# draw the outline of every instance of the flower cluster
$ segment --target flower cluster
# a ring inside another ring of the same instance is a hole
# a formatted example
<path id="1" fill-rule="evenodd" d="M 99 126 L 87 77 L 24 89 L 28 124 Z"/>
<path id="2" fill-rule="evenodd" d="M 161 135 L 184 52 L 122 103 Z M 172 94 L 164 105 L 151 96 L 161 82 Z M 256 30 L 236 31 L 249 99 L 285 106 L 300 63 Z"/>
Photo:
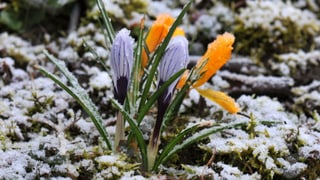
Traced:
<path id="1" fill-rule="evenodd" d="M 148 154 L 148 169 L 154 165 L 160 142 L 160 135 L 163 124 L 164 117 L 174 95 L 176 89 L 180 90 L 183 87 L 194 88 L 204 97 L 215 102 L 231 113 L 235 113 L 239 112 L 239 108 L 233 99 L 222 92 L 215 91 L 211 89 L 200 89 L 200 86 L 207 82 L 211 77 L 218 70 L 230 59 L 233 45 L 235 38 L 232 34 L 226 33 L 218 36 L 216 40 L 209 44 L 206 52 L 198 61 L 197 65 L 189 72 L 186 68 L 189 62 L 188 40 L 186 39 L 184 31 L 178 27 L 173 31 L 171 31 L 172 35 L 169 42 L 162 53 L 154 54 L 158 48 L 161 48 L 161 44 L 167 36 L 175 20 L 169 14 L 160 14 L 151 27 L 145 39 L 145 46 L 141 50 L 141 56 L 134 56 L 142 59 L 134 59 L 133 40 L 130 36 L 130 31 L 126 29 L 122 29 L 115 37 L 111 50 L 111 66 L 113 74 L 115 97 L 123 106 L 126 96 L 132 92 L 128 92 L 133 75 L 132 71 L 135 61 L 142 62 L 138 65 L 142 68 L 148 68 L 153 65 L 157 70 L 157 86 L 159 92 L 157 98 L 157 106 L 158 110 L 157 117 L 149 142 L 147 150 Z M 118 149 L 119 143 L 124 136 L 124 120 L 118 116 L 115 143 L 115 149 Z M 171 84 L 165 83 L 177 74 L 177 78 L 173 80 Z M 154 57 L 160 56 L 159 64 L 156 64 Z M 185 70 L 185 73 L 179 78 L 179 73 Z M 140 82 L 140 86 L 144 88 L 144 82 Z M 141 96 L 148 96 L 148 94 L 142 93 Z M 150 80 L 154 80 L 156 77 L 151 77 Z M 139 117 L 140 112 L 135 112 Z M 117 138 L 117 133 L 122 135 Z M 148 103 L 140 103 L 142 106 Z M 144 108 L 138 107 L 139 110 Z M 141 123 L 138 120 L 137 124 Z M 143 74 L 137 73 L 141 76 Z M 145 72 L 149 72 L 147 69 Z"/>
<path id="2" fill-rule="evenodd" d="M 113 147 L 108 133 L 102 124 L 103 120 L 94 104 L 88 95 L 65 65 L 45 51 L 46 56 L 54 63 L 68 80 L 69 85 L 53 74 L 40 67 L 40 71 L 53 80 L 76 100 L 89 115 L 108 148 L 115 151 L 128 152 L 131 157 L 140 161 L 142 171 L 157 170 L 159 166 L 171 158 L 173 154 L 189 145 L 224 129 L 232 127 L 231 125 L 219 127 L 214 126 L 203 129 L 201 124 L 195 124 L 187 127 L 176 135 L 173 139 L 161 147 L 161 152 L 159 150 L 161 132 L 166 130 L 165 126 L 177 113 L 184 98 L 191 88 L 195 88 L 201 95 L 215 102 L 231 113 L 236 113 L 240 110 L 234 100 L 222 92 L 200 88 L 206 81 L 230 59 L 233 44 L 235 39 L 233 35 L 228 33 L 218 36 L 216 40 L 209 44 L 207 52 L 199 60 L 196 66 L 188 71 L 186 68 L 189 62 L 188 41 L 183 30 L 177 26 L 194 1 L 190 0 L 184 7 L 176 20 L 167 14 L 159 15 L 144 39 L 143 19 L 141 22 L 140 33 L 136 43 L 130 35 L 130 31 L 124 28 L 115 35 L 110 19 L 101 5 L 101 1 L 97 0 L 98 7 L 102 14 L 108 38 L 112 44 L 110 62 L 114 87 L 114 98 L 110 100 L 118 110 Z M 156 104 L 158 111 L 153 130 L 149 139 L 149 143 L 145 141 L 145 137 L 140 124 Z M 109 70 L 104 61 L 99 59 L 105 69 Z M 196 130 L 200 130 L 191 136 L 188 135 Z M 126 128 L 126 123 L 130 124 L 130 129 Z M 137 150 L 141 156 L 136 155 Z M 90 46 L 89 50 L 94 51 Z M 129 130 L 125 134 L 125 129 Z M 234 124 L 238 126 L 243 124 Z"/>

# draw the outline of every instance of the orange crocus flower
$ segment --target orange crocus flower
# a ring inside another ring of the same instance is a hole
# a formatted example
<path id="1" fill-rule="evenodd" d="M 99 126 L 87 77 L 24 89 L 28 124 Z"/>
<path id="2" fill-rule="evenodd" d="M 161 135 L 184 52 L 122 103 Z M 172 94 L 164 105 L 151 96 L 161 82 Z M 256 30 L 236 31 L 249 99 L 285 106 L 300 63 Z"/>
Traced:
<path id="1" fill-rule="evenodd" d="M 234 99 L 230 97 L 226 94 L 222 92 L 216 91 L 209 89 L 200 89 L 199 87 L 209 80 L 213 74 L 214 75 L 230 58 L 233 47 L 232 46 L 235 40 L 235 38 L 232 34 L 228 33 L 224 33 L 223 35 L 218 35 L 216 40 L 209 44 L 207 50 L 203 56 L 199 59 L 195 68 L 202 68 L 200 71 L 201 77 L 191 86 L 198 91 L 200 95 L 210 100 L 215 102 L 224 108 L 224 109 L 233 114 L 239 112 L 240 110 Z M 182 76 L 177 86 L 178 89 L 181 89 L 186 82 L 189 73 L 186 71 Z M 205 66 L 202 64 L 206 62 Z"/>
<path id="2" fill-rule="evenodd" d="M 161 14 L 159 15 L 158 15 L 156 20 L 152 25 L 146 38 L 146 46 L 147 46 L 150 53 L 154 52 L 157 47 L 163 40 L 167 35 L 169 31 L 171 26 L 175 20 L 173 17 L 168 14 Z M 144 67 L 147 65 L 148 61 L 148 57 L 146 53 L 145 49 L 143 49 L 142 56 L 142 66 Z M 184 29 L 178 28 L 177 27 L 173 35 L 173 36 L 177 36 L 179 35 L 184 36 L 185 34 L 183 30 Z"/>
<path id="3" fill-rule="evenodd" d="M 219 70 L 230 58 L 233 47 L 232 46 L 235 40 L 235 36 L 227 32 L 222 35 L 218 35 L 216 40 L 209 44 L 206 53 L 199 59 L 197 63 L 196 68 L 200 68 L 205 61 L 207 60 L 207 64 L 201 69 L 200 74 L 203 74 L 202 75 L 192 86 L 196 88 L 202 85 L 210 79 L 212 75 L 214 75 L 218 69 Z"/>

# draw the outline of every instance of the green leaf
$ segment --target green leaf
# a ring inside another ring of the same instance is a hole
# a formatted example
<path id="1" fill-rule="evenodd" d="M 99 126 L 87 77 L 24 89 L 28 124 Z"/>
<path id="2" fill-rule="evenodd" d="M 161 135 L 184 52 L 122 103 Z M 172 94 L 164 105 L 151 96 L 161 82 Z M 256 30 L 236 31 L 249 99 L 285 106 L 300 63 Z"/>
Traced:
<path id="1" fill-rule="evenodd" d="M 181 132 L 163 148 L 163 150 L 159 156 L 156 160 L 156 161 L 152 169 L 155 170 L 157 169 L 160 164 L 162 164 L 166 156 L 168 156 L 168 155 L 178 143 L 180 143 L 186 135 L 195 130 L 199 127 L 199 124 L 197 124 L 195 125 L 190 127 L 186 129 Z"/>
<path id="2" fill-rule="evenodd" d="M 11 29 L 17 31 L 21 31 L 23 27 L 23 22 L 19 16 L 19 14 L 13 10 L 12 9 L 8 9 L 0 12 L 0 22 L 1 24 L 5 24 L 7 26 Z"/>
<path id="3" fill-rule="evenodd" d="M 188 138 L 180 144 L 179 145 L 175 145 L 174 148 L 170 149 L 170 152 L 166 152 L 166 154 L 164 154 L 164 157 L 161 157 L 161 163 L 163 163 L 167 161 L 171 156 L 179 151 L 184 148 L 205 138 L 206 138 L 212 134 L 231 128 L 235 128 L 243 126 L 246 126 L 246 124 L 244 121 L 243 123 L 227 124 L 228 125 L 213 126 L 209 128 L 204 129 L 196 133 Z"/>
<path id="4" fill-rule="evenodd" d="M 188 92 L 190 88 L 190 86 L 189 84 L 185 84 L 183 87 L 176 95 L 173 99 L 166 111 L 164 116 L 163 121 L 161 128 L 161 132 L 166 126 L 166 124 L 176 116 L 181 105 L 183 100 Z"/>
<path id="5" fill-rule="evenodd" d="M 140 124 L 142 120 L 145 115 L 150 109 L 154 103 L 155 103 L 158 98 L 173 82 L 182 75 L 185 70 L 186 69 L 182 69 L 176 73 L 171 77 L 163 84 L 162 85 L 149 99 L 146 103 L 141 109 L 138 114 L 138 116 L 137 120 L 138 124 Z"/>
<path id="6" fill-rule="evenodd" d="M 51 79 L 72 96 L 81 106 L 87 113 L 90 117 L 98 131 L 106 143 L 108 148 L 112 150 L 111 144 L 109 140 L 109 136 L 102 124 L 103 120 L 98 111 L 98 109 L 91 100 L 87 93 L 86 92 L 79 84 L 77 80 L 67 68 L 64 62 L 57 59 L 46 51 L 44 51 L 44 54 L 48 57 L 51 62 L 55 64 L 62 73 L 68 80 L 71 86 L 71 87 L 64 84 L 62 80 L 59 79 L 59 78 L 42 67 L 37 67 L 40 71 L 42 73 Z"/>
<path id="7" fill-rule="evenodd" d="M 131 108 L 134 108 L 134 111 L 136 107 L 136 103 L 138 96 L 139 92 L 140 76 L 142 67 L 141 63 L 142 59 L 141 60 L 143 45 L 143 27 L 144 19 L 141 20 L 139 35 L 137 45 L 135 49 L 135 55 L 134 53 L 135 60 L 131 76 L 131 81 L 129 98 Z M 131 111 L 132 113 L 132 110 Z"/>
<path id="8" fill-rule="evenodd" d="M 109 69 L 105 63 L 105 61 L 100 57 L 98 55 L 95 49 L 90 46 L 85 39 L 84 41 L 83 39 L 84 47 L 86 48 L 93 54 L 97 62 L 99 63 L 104 67 L 105 71 L 109 71 Z"/>
<path id="9" fill-rule="evenodd" d="M 113 27 L 111 23 L 111 20 L 107 13 L 107 12 L 101 1 L 102 0 L 96 0 L 96 2 L 100 12 L 101 12 L 103 21 L 105 26 L 105 28 L 107 32 L 107 34 L 109 38 L 110 43 L 112 44 L 115 36 L 115 33 Z"/>

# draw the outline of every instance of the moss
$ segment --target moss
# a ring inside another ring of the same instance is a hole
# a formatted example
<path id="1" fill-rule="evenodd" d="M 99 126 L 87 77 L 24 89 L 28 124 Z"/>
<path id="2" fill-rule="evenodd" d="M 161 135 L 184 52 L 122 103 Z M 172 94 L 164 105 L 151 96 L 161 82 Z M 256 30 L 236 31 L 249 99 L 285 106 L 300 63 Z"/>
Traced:
<path id="1" fill-rule="evenodd" d="M 262 58 L 267 59 L 275 54 L 278 54 L 290 52 L 295 52 L 301 49 L 306 50 L 312 49 L 314 47 L 315 43 L 313 39 L 315 35 L 319 33 L 320 29 L 317 24 L 319 24 L 315 17 L 311 15 L 311 12 L 300 10 L 290 5 L 279 2 L 272 4 L 272 2 L 250 2 L 247 7 L 242 9 L 239 15 L 237 16 L 235 24 L 234 32 L 237 39 L 235 46 L 235 51 L 244 55 L 252 55 L 258 59 Z M 291 15 L 285 13 L 291 13 L 295 15 L 294 18 L 290 18 Z M 285 9 L 282 12 L 281 9 Z M 261 13 L 263 9 L 264 13 Z"/>
<path id="2" fill-rule="evenodd" d="M 34 106 L 28 109 L 26 113 L 26 115 L 31 116 L 36 113 L 42 113 L 49 107 L 53 104 L 54 97 L 52 96 L 48 97 L 43 95 L 44 96 L 37 96 L 39 95 L 35 92 L 32 93 L 32 98 L 30 100 L 34 102 Z"/>
<path id="3" fill-rule="evenodd" d="M 148 2 L 145 0 L 129 0 L 129 2 L 125 3 L 120 3 L 120 6 L 122 10 L 123 10 L 126 17 L 127 18 L 131 19 L 132 17 L 132 12 L 134 12 L 145 13 L 147 9 Z"/>
<path id="4" fill-rule="evenodd" d="M 308 163 L 308 167 L 307 170 L 303 173 L 305 174 L 303 174 L 306 179 L 315 179 L 319 178 L 320 170 L 320 160 L 318 159 L 314 159 L 310 158 L 306 160 L 307 165 Z"/>
<path id="5" fill-rule="evenodd" d="M 14 0 L 9 3 L 5 7 L 0 13 L 0 27 L 3 26 L 10 30 L 18 32 L 23 32 L 28 29 L 37 24 L 47 21 L 49 16 L 61 13 L 70 12 L 70 9 L 66 8 L 66 4 L 69 4 L 73 2 L 73 0 L 69 0 L 61 2 L 58 0 L 34 1 L 28 0 Z M 65 8 L 62 10 L 60 9 Z"/>

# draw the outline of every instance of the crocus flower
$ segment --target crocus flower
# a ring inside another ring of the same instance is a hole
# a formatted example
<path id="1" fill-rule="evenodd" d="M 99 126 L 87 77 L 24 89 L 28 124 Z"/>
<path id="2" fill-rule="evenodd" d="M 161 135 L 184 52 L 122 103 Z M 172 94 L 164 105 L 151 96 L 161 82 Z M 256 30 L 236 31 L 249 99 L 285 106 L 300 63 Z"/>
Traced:
<path id="1" fill-rule="evenodd" d="M 172 39 L 168 45 L 168 46 L 161 61 L 160 62 L 159 67 L 158 82 L 159 86 L 160 86 L 177 72 L 186 67 L 189 62 L 188 47 L 188 43 L 187 39 L 183 36 L 177 36 Z M 178 79 L 168 87 L 168 93 L 165 95 L 164 100 L 171 96 L 173 92 L 178 81 Z"/>
<path id="2" fill-rule="evenodd" d="M 215 102 L 221 106 L 229 112 L 233 114 L 239 112 L 239 106 L 235 103 L 234 99 L 222 92 L 216 91 L 209 89 L 200 89 L 199 87 L 209 80 L 213 74 L 214 75 L 230 58 L 233 47 L 232 46 L 235 40 L 235 38 L 232 34 L 228 33 L 224 33 L 223 35 L 218 35 L 217 39 L 208 45 L 208 48 L 204 55 L 199 59 L 195 68 L 197 69 L 201 68 L 199 72 L 200 78 L 193 83 L 192 86 L 194 88 L 198 91 L 200 95 L 210 100 Z M 177 86 L 178 90 L 186 83 L 188 72 L 185 72 L 182 76 Z"/>
<path id="3" fill-rule="evenodd" d="M 219 70 L 230 58 L 233 47 L 232 46 L 235 40 L 235 38 L 232 34 L 228 33 L 224 33 L 223 35 L 218 35 L 216 40 L 209 44 L 207 50 L 203 56 L 199 59 L 197 63 L 196 68 L 200 68 L 204 62 L 208 61 L 207 62 L 203 67 L 199 73 L 203 75 L 192 85 L 196 88 L 202 85 L 210 79 L 212 75 L 214 75 L 218 69 Z"/>
<path id="4" fill-rule="evenodd" d="M 177 36 L 171 39 L 161 60 L 159 65 L 158 80 L 158 88 L 171 77 L 176 73 L 187 66 L 188 62 L 189 62 L 188 43 L 187 39 L 183 36 Z M 154 163 L 157 152 L 158 154 L 158 149 L 160 142 L 160 137 L 159 137 L 165 111 L 169 105 L 177 83 L 179 79 L 177 79 L 159 96 L 158 101 L 158 110 L 157 119 L 150 140 L 148 147 L 148 163 L 151 168 Z"/>
<path id="5" fill-rule="evenodd" d="M 189 62 L 188 43 L 187 39 L 183 36 L 176 36 L 170 41 L 166 50 L 159 65 L 158 82 L 158 88 L 171 77 L 176 73 L 187 66 L 188 62 Z M 154 140 L 158 139 L 159 133 L 163 118 L 163 116 L 170 102 L 176 86 L 178 79 L 177 79 L 162 93 L 158 99 L 158 113 L 157 120 L 155 125 L 153 137 Z M 155 144 L 158 142 L 152 142 Z"/>
<path id="6" fill-rule="evenodd" d="M 147 36 L 145 41 L 146 43 L 146 45 L 150 53 L 154 52 L 156 48 L 163 40 L 167 35 L 171 26 L 173 23 L 175 19 L 171 16 L 168 14 L 162 14 L 158 15 L 156 20 L 152 25 Z M 143 50 L 142 55 L 142 66 L 144 67 L 147 65 L 148 61 L 148 57 L 145 50 Z M 173 38 L 174 36 L 183 35 L 184 37 L 184 31 L 180 28 L 176 28 L 175 33 L 174 31 Z"/>
<path id="7" fill-rule="evenodd" d="M 111 63 L 110 61 L 113 78 L 114 85 L 115 97 L 119 102 L 119 103 L 123 104 L 126 96 L 130 79 L 133 63 L 133 46 L 134 40 L 130 36 L 130 31 L 126 29 L 121 29 L 116 36 L 112 45 L 111 52 Z"/>

